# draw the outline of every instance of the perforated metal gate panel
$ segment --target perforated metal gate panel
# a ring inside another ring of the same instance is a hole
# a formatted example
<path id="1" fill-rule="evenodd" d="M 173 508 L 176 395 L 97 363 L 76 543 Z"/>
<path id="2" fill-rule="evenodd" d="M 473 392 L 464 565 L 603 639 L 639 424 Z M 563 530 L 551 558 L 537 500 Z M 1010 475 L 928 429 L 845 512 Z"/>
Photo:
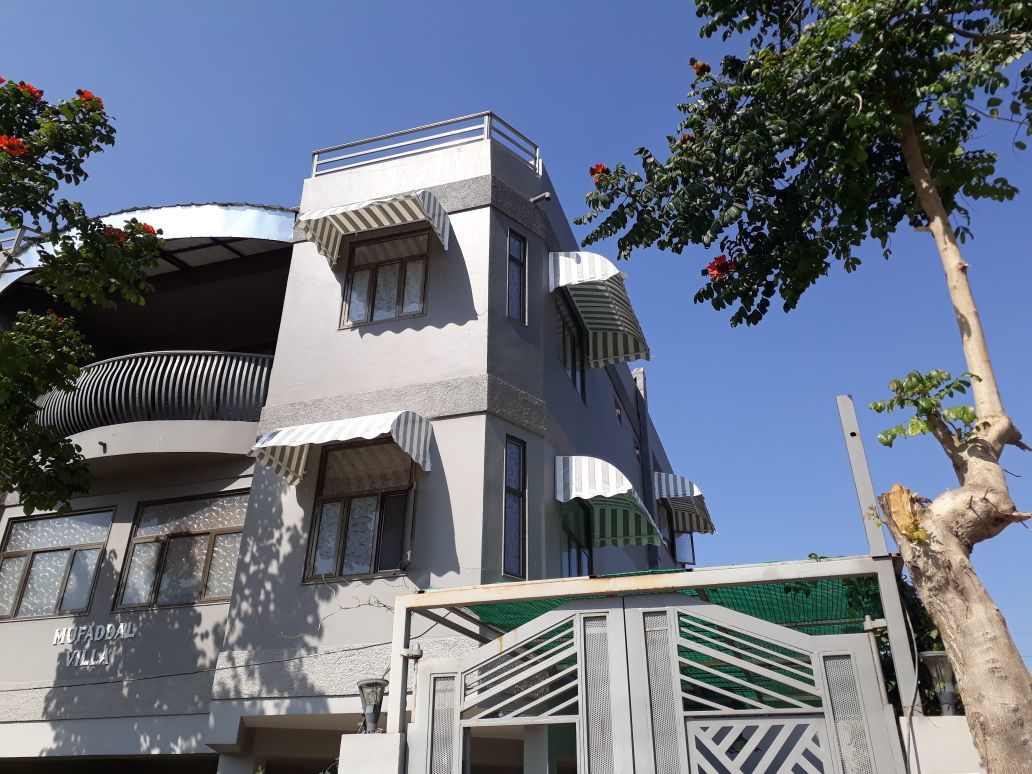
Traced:
<path id="1" fill-rule="evenodd" d="M 460 741 L 456 736 L 457 725 L 455 721 L 456 697 L 455 677 L 443 676 L 433 679 L 433 703 L 432 708 L 430 770 L 431 774 L 452 774 L 455 764 L 455 753 Z"/>
<path id="2" fill-rule="evenodd" d="M 670 636 L 668 618 L 666 612 L 646 612 L 644 617 L 646 655 L 655 766 L 657 774 L 679 774 L 680 767 L 677 726 L 681 712 L 669 664 L 670 656 Z"/>
<path id="3" fill-rule="evenodd" d="M 584 679 L 586 698 L 588 769 L 591 774 L 613 774 L 613 750 L 609 663 L 608 628 L 607 617 L 596 617 L 583 618 L 585 661 Z"/>
<path id="4" fill-rule="evenodd" d="M 850 656 L 846 655 L 831 655 L 824 658 L 833 723 L 838 741 L 844 774 L 874 774 L 872 758 L 857 681 Z"/>

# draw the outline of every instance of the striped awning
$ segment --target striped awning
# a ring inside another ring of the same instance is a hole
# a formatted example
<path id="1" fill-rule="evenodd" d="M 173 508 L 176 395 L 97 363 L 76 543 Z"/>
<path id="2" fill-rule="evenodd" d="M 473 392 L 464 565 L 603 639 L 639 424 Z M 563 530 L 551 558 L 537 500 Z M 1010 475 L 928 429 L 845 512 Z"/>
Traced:
<path id="1" fill-rule="evenodd" d="M 618 546 L 664 545 L 661 532 L 631 483 L 616 467 L 600 459 L 584 456 L 556 456 L 555 461 L 555 497 L 560 502 L 582 499 L 592 512 L 592 544 L 597 547 Z"/>
<path id="2" fill-rule="evenodd" d="M 413 411 L 400 411 L 334 421 L 279 428 L 262 434 L 248 454 L 285 478 L 292 485 L 298 484 L 303 476 L 310 446 L 364 439 L 388 437 L 426 472 L 430 470 L 429 448 L 432 437 L 432 426 L 428 420 Z"/>
<path id="3" fill-rule="evenodd" d="M 650 352 L 639 322 L 631 305 L 624 282 L 625 275 L 611 262 L 603 256 L 588 252 L 552 252 L 550 256 L 550 292 L 562 287 L 568 292 L 587 330 L 588 350 L 588 366 L 599 367 L 609 364 L 650 358 Z"/>
<path id="4" fill-rule="evenodd" d="M 678 532 L 690 532 L 712 534 L 715 530 L 701 490 L 689 479 L 674 474 L 657 472 L 654 475 L 654 487 L 657 500 L 664 501 L 669 505 L 673 514 L 674 530 Z"/>
<path id="5" fill-rule="evenodd" d="M 422 222 L 429 222 L 444 248 L 448 249 L 450 234 L 450 223 L 447 213 L 431 191 L 421 190 L 390 197 L 305 212 L 298 217 L 298 223 L 307 239 L 314 242 L 319 252 L 327 258 L 332 265 L 336 262 L 341 241 L 344 236 L 382 228 Z"/>

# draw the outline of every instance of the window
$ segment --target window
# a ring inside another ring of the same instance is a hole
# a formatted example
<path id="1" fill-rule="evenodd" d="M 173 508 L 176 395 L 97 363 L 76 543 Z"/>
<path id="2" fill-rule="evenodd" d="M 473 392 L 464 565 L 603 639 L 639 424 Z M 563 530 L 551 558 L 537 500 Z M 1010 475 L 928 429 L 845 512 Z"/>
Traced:
<path id="1" fill-rule="evenodd" d="M 563 506 L 561 510 L 562 538 L 561 546 L 562 556 L 562 577 L 580 577 L 593 575 L 593 555 L 590 538 L 591 520 L 589 506 L 579 502 L 572 502 Z"/>
<path id="2" fill-rule="evenodd" d="M 525 546 L 526 538 L 526 448 L 523 441 L 507 436 L 505 447 L 505 480 L 503 542 L 503 574 L 517 578 L 526 578 Z"/>
<path id="3" fill-rule="evenodd" d="M 113 515 L 112 511 L 96 512 L 22 519 L 11 523 L 0 556 L 0 618 L 20 618 L 78 612 L 88 609 L 100 556 L 107 538 Z"/>
<path id="4" fill-rule="evenodd" d="M 692 532 L 680 532 L 675 529 L 673 510 L 665 500 L 660 500 L 658 504 L 662 521 L 668 532 L 673 560 L 677 563 L 684 565 L 695 565 L 695 558 L 694 537 Z"/>
<path id="5" fill-rule="evenodd" d="M 354 577 L 401 571 L 404 565 L 406 528 L 409 498 L 413 480 L 413 461 L 393 442 L 377 442 L 333 448 L 324 453 L 317 504 L 305 580 Z"/>
<path id="6" fill-rule="evenodd" d="M 423 315 L 425 308 L 426 277 L 429 251 L 429 231 L 358 243 L 351 247 L 342 326 L 349 326 Z"/>
<path id="7" fill-rule="evenodd" d="M 244 492 L 148 504 L 140 507 L 129 553 L 129 560 L 123 577 L 120 601 L 121 607 L 165 606 L 227 600 L 231 594 L 241 542 L 241 535 L 249 494 Z"/>
<path id="8" fill-rule="evenodd" d="M 559 314 L 561 342 L 560 356 L 564 369 L 574 386 L 581 393 L 582 399 L 585 395 L 585 375 L 586 355 L 585 338 L 582 327 L 570 304 L 562 293 L 556 293 Z"/>
<path id="9" fill-rule="evenodd" d="M 508 239 L 507 312 L 509 317 L 521 323 L 526 323 L 526 273 L 527 243 L 526 239 L 515 232 L 509 230 Z"/>

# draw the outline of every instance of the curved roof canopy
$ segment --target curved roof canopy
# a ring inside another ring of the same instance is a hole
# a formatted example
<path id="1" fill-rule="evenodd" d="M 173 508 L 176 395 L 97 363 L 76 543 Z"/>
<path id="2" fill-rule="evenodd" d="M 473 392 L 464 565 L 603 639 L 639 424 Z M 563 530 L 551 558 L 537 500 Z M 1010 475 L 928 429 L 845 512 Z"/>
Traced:
<path id="1" fill-rule="evenodd" d="M 208 203 L 149 207 L 117 212 L 100 218 L 104 223 L 119 227 L 132 217 L 161 229 L 166 245 L 158 265 L 148 273 L 157 275 L 258 254 L 292 243 L 295 214 L 293 210 L 269 205 Z M 13 283 L 31 278 L 31 270 L 38 265 L 38 255 L 33 247 L 18 255 L 23 270 L 0 275 L 0 294 Z"/>
<path id="2" fill-rule="evenodd" d="M 588 337 L 588 366 L 597 368 L 609 364 L 650 358 L 650 352 L 637 317 L 633 309 L 624 283 L 625 275 L 609 260 L 598 254 L 582 251 L 569 252 L 553 252 L 549 254 L 550 292 L 565 287 L 585 327 Z"/>
<path id="3" fill-rule="evenodd" d="M 248 454 L 283 477 L 292 485 L 298 484 L 303 476 L 310 447 L 364 439 L 388 438 L 426 472 L 430 470 L 430 446 L 433 434 L 431 423 L 418 413 L 411 411 L 399 411 L 374 415 L 274 429 L 262 434 Z M 375 449 L 369 449 L 370 461 L 375 468 Z"/>
<path id="4" fill-rule="evenodd" d="M 617 546 L 664 545 L 661 531 L 627 477 L 615 466 L 598 458 L 583 456 L 556 456 L 555 461 L 555 499 L 562 503 L 580 498 L 591 510 L 591 530 L 590 541 L 596 547 Z M 571 525 L 576 529 L 579 525 Z"/>

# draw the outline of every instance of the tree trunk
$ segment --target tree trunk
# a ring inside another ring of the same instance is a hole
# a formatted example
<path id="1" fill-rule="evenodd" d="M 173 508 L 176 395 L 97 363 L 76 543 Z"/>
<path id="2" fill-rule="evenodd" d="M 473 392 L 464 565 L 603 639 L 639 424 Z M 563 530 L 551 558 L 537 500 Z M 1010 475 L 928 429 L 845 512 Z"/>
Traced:
<path id="1" fill-rule="evenodd" d="M 971 566 L 970 554 L 975 544 L 996 535 L 1010 525 L 1029 518 L 1029 514 L 1019 512 L 1012 501 L 999 457 L 1007 444 L 1021 445 L 1021 437 L 1004 409 L 964 262 L 945 208 L 922 154 L 920 138 L 911 116 L 903 116 L 901 139 L 903 156 L 943 264 L 968 369 L 980 379 L 973 381 L 972 389 L 979 426 L 970 442 L 947 433 L 935 433 L 952 462 L 960 485 L 928 503 L 898 484 L 880 498 L 886 521 L 908 567 L 915 586 L 938 629 L 953 667 L 974 741 L 989 774 L 1032 774 L 1032 680 L 1000 613 Z"/>
<path id="2" fill-rule="evenodd" d="M 947 654 L 954 667 L 969 726 L 976 745 L 990 774 L 1029 774 L 1032 770 L 1032 680 L 1006 626 L 1005 620 L 977 576 L 970 562 L 970 553 L 962 541 L 943 525 L 949 523 L 948 514 L 935 514 L 910 492 L 898 484 L 879 498 L 891 533 L 898 544 L 916 589 L 939 630 Z M 927 538 L 916 540 L 912 538 L 916 526 L 925 530 Z"/>

